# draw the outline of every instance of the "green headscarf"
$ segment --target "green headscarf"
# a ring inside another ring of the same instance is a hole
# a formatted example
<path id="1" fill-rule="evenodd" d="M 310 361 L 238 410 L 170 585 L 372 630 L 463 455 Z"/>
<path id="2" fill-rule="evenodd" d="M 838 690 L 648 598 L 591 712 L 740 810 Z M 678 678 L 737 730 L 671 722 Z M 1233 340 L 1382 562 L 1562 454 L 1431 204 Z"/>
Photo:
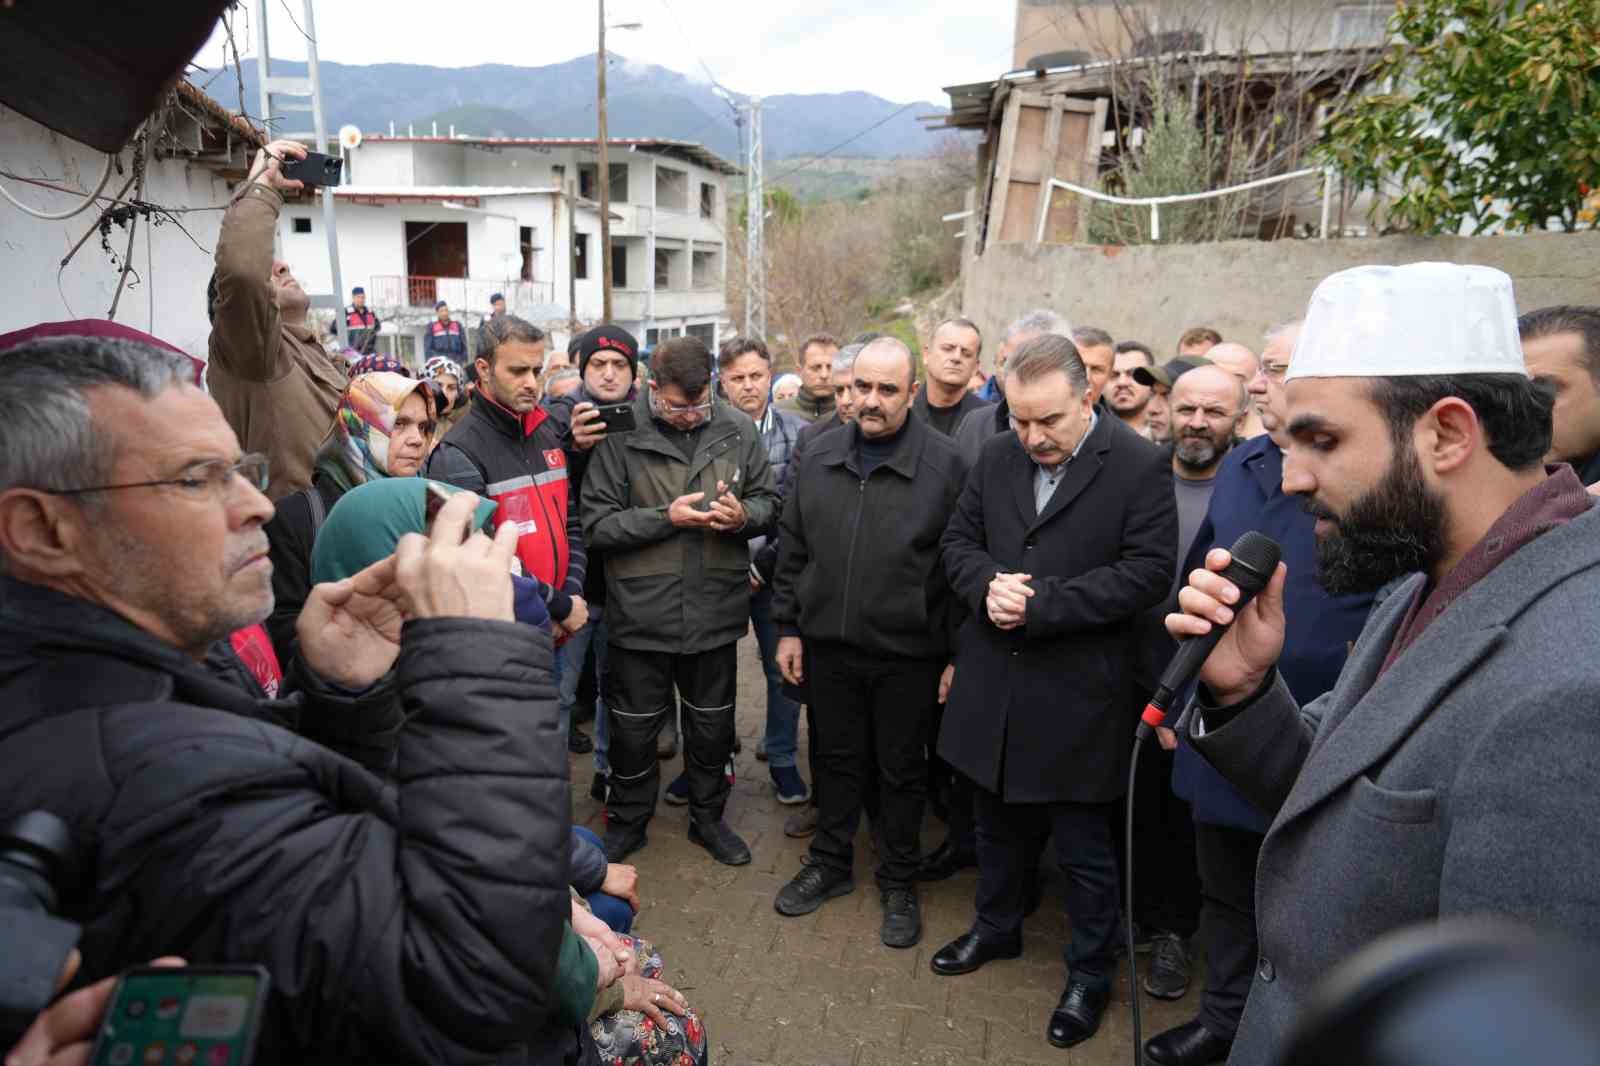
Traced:
<path id="1" fill-rule="evenodd" d="M 311 558 L 311 579 L 313 584 L 346 579 L 392 553 L 405 533 L 426 533 L 426 498 L 428 485 L 435 485 L 452 495 L 460 491 L 457 487 L 420 478 L 384 478 L 356 486 L 339 499 L 327 516 L 316 537 Z M 471 528 L 482 528 L 497 507 L 493 501 L 482 500 L 475 513 Z"/>

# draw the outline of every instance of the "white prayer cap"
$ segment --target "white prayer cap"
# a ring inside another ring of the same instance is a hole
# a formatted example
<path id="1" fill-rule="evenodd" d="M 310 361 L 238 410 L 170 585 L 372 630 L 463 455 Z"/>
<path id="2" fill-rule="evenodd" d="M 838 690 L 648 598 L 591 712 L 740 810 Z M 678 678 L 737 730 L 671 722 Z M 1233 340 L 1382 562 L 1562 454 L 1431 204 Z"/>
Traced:
<path id="1" fill-rule="evenodd" d="M 1400 266 L 1372 265 L 1346 269 L 1324 279 L 1314 290 L 1286 379 L 1329 377 L 1376 377 L 1475 374 L 1527 374 L 1520 344 L 1511 278 L 1505 272 L 1484 266 L 1428 262 Z"/>

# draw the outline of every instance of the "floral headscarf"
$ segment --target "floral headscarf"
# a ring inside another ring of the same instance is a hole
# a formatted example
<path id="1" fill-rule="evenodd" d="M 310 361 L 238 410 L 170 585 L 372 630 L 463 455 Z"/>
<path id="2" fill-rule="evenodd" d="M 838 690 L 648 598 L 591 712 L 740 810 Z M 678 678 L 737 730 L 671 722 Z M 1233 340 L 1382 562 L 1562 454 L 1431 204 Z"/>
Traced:
<path id="1" fill-rule="evenodd" d="M 331 436 L 318 452 L 315 465 L 317 479 L 327 479 L 342 493 L 369 481 L 389 477 L 387 467 L 389 442 L 399 409 L 410 395 L 417 392 L 423 396 L 429 420 L 436 418 L 434 399 L 428 384 L 395 373 L 380 372 L 360 375 L 351 382 L 339 403 Z"/>
<path id="2" fill-rule="evenodd" d="M 395 373 L 410 379 L 410 371 L 399 361 L 391 357 L 377 354 L 372 354 L 358 359 L 349 366 L 349 375 L 352 379 L 365 374 L 381 372 Z"/>

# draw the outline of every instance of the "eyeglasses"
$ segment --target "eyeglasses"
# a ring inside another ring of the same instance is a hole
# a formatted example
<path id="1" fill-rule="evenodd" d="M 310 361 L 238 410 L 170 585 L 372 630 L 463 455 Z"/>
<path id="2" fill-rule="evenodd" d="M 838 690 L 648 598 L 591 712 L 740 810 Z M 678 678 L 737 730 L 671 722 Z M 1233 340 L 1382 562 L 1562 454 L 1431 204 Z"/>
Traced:
<path id="1" fill-rule="evenodd" d="M 708 401 L 704 403 L 679 406 L 666 401 L 657 394 L 655 400 L 662 414 L 672 416 L 681 416 L 693 414 L 708 416 L 713 408 L 713 402 Z"/>
<path id="2" fill-rule="evenodd" d="M 1280 381 L 1284 379 L 1287 373 L 1290 364 L 1286 362 L 1268 362 L 1262 364 L 1262 369 L 1266 376 L 1271 379 Z"/>
<path id="3" fill-rule="evenodd" d="M 266 454 L 248 453 L 235 462 L 219 460 L 197 464 L 189 468 L 182 477 L 134 483 L 117 484 L 70 490 L 55 490 L 51 494 L 69 496 L 147 487 L 175 486 L 188 493 L 219 498 L 225 495 L 235 475 L 260 492 L 265 492 L 269 482 L 269 462 Z"/>

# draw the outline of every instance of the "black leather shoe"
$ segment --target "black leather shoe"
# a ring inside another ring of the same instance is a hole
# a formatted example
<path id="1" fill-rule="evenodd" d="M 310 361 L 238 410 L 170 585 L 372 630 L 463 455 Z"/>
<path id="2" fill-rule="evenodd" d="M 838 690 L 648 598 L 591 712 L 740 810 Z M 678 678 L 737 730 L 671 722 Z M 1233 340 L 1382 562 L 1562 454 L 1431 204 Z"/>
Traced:
<path id="1" fill-rule="evenodd" d="M 914 887 L 884 889 L 881 896 L 884 911 L 880 933 L 881 943 L 893 948 L 910 948 L 919 942 L 922 931 L 919 904 Z"/>
<path id="2" fill-rule="evenodd" d="M 918 882 L 935 882 L 947 879 L 961 870 L 976 866 L 976 854 L 971 850 L 956 848 L 948 839 L 924 859 L 916 875 Z"/>
<path id="3" fill-rule="evenodd" d="M 994 943 L 985 941 L 975 932 L 969 931 L 939 950 L 931 960 L 931 971 L 942 976 L 954 976 L 974 972 L 988 962 L 997 959 L 1013 959 L 1021 956 L 1021 943 Z"/>
<path id="4" fill-rule="evenodd" d="M 1098 1029 L 1109 997 L 1109 988 L 1096 989 L 1080 981 L 1069 981 L 1048 1023 L 1046 1035 L 1049 1042 L 1059 1048 L 1071 1047 L 1092 1037 Z"/>
<path id="5" fill-rule="evenodd" d="M 604 849 L 608 863 L 621 863 L 629 856 L 643 847 L 648 842 L 644 829 L 630 831 L 617 826 L 608 830 L 604 840 Z"/>
<path id="6" fill-rule="evenodd" d="M 1152 1066 L 1211 1066 L 1225 1062 L 1231 1050 L 1232 1042 L 1215 1036 L 1196 1019 L 1150 1038 L 1144 1045 L 1144 1060 Z"/>
<path id="7" fill-rule="evenodd" d="M 752 860 L 748 845 L 721 819 L 714 822 L 703 822 L 691 820 L 688 835 L 690 841 L 706 849 L 716 861 L 726 865 L 737 866 L 749 864 Z"/>
<path id="8" fill-rule="evenodd" d="M 574 723 L 569 730 L 568 749 L 570 753 L 579 754 L 584 754 L 592 752 L 594 748 L 593 740 L 578 728 Z"/>
<path id="9" fill-rule="evenodd" d="M 812 913 L 828 900 L 854 892 L 855 885 L 850 873 L 829 869 L 818 863 L 806 863 L 800 871 L 776 896 L 774 906 L 778 913 L 792 917 Z"/>

